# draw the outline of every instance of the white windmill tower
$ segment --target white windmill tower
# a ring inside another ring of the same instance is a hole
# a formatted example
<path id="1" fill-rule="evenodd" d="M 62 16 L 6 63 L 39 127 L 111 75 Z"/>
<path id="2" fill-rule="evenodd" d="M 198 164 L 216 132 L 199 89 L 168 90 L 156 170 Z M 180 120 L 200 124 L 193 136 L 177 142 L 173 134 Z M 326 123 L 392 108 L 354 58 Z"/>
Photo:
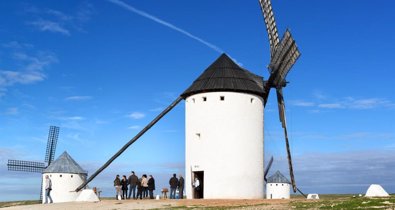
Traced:
<path id="1" fill-rule="evenodd" d="M 196 176 L 200 181 L 201 189 L 198 196 L 193 195 L 194 190 L 191 185 L 186 185 L 186 192 L 187 198 L 263 198 L 263 182 L 264 178 L 263 161 L 263 97 L 264 93 L 263 84 L 263 78 L 243 69 L 230 59 L 226 54 L 222 54 L 215 62 L 208 67 L 182 95 L 185 100 L 186 158 L 185 162 L 186 170 L 186 180 L 193 180 Z"/>

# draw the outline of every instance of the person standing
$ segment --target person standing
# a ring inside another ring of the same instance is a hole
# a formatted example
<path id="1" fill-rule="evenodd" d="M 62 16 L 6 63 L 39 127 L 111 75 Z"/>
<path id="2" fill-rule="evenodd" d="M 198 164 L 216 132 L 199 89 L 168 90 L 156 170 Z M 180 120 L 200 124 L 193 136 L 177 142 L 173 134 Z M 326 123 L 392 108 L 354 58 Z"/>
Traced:
<path id="1" fill-rule="evenodd" d="M 121 197 L 122 199 L 126 199 L 127 197 L 128 185 L 128 181 L 125 175 L 123 175 L 121 182 L 122 195 Z"/>
<path id="2" fill-rule="evenodd" d="M 48 175 L 46 175 L 45 178 L 45 204 L 47 204 L 48 203 L 48 199 L 49 199 L 49 203 L 54 203 L 53 202 L 53 201 L 51 197 L 50 193 L 52 189 L 52 182 Z"/>
<path id="3" fill-rule="evenodd" d="M 138 177 L 136 176 L 134 171 L 131 171 L 131 175 L 128 177 L 128 181 L 130 186 L 129 193 L 129 198 L 128 196 L 129 200 L 131 197 L 132 192 L 133 194 L 133 199 L 137 198 L 136 197 L 136 188 L 138 180 Z"/>
<path id="4" fill-rule="evenodd" d="M 150 199 L 154 199 L 153 191 L 155 190 L 155 181 L 152 175 L 149 175 L 148 183 L 148 187 Z"/>
<path id="5" fill-rule="evenodd" d="M 195 177 L 194 181 L 193 186 L 195 192 L 194 195 L 195 193 L 195 198 L 200 198 L 200 190 L 201 192 L 200 182 L 198 178 L 199 177 Z"/>
<path id="6" fill-rule="evenodd" d="M 136 186 L 137 184 L 137 194 L 136 199 L 140 198 L 141 200 L 142 198 L 142 189 L 143 189 L 141 184 L 142 178 L 138 179 Z"/>
<path id="7" fill-rule="evenodd" d="M 145 174 L 143 174 L 141 182 L 142 187 L 143 191 L 143 198 L 149 197 L 148 196 L 148 182 L 147 175 Z"/>
<path id="8" fill-rule="evenodd" d="M 173 177 L 169 180 L 170 188 L 170 199 L 175 199 L 176 190 L 178 185 L 178 179 L 176 178 L 176 174 L 173 174 Z"/>
<path id="9" fill-rule="evenodd" d="M 184 179 L 180 173 L 178 183 L 179 196 L 179 199 L 183 199 L 184 182 Z"/>
<path id="10" fill-rule="evenodd" d="M 114 186 L 116 190 L 116 199 L 120 199 L 118 198 L 121 197 L 121 182 L 119 176 L 120 175 L 116 175 L 116 178 L 114 180 Z"/>

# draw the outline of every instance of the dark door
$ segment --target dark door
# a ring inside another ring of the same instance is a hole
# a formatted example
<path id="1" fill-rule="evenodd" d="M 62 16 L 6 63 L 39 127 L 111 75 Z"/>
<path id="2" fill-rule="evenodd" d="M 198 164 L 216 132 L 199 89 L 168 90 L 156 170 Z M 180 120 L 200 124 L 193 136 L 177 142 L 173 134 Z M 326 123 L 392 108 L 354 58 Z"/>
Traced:
<path id="1" fill-rule="evenodd" d="M 199 180 L 199 185 L 200 183 L 199 187 L 195 187 L 194 190 L 193 195 L 194 193 L 194 198 L 196 199 L 200 199 L 204 198 L 204 171 L 195 171 L 193 174 L 193 176 Z"/>

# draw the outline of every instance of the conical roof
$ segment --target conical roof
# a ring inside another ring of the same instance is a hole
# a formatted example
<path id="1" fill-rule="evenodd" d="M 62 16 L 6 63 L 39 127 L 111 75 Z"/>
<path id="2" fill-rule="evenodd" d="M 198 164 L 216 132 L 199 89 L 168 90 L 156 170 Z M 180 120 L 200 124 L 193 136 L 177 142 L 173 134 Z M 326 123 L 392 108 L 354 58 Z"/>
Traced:
<path id="1" fill-rule="evenodd" d="M 81 168 L 71 156 L 65 151 L 42 172 L 45 173 L 63 173 L 82 174 L 87 174 L 87 172 Z"/>
<path id="2" fill-rule="evenodd" d="M 286 177 L 282 174 L 281 173 L 280 171 L 276 171 L 276 173 L 271 176 L 267 179 L 267 183 L 286 183 L 290 184 L 290 183 Z"/>
<path id="3" fill-rule="evenodd" d="M 181 94 L 184 99 L 189 96 L 199 93 L 206 92 L 213 92 L 222 91 L 239 92 L 257 94 L 255 95 L 263 96 L 264 92 L 263 85 L 263 78 L 243 68 L 238 65 L 230 58 L 226 54 L 222 54 L 219 58 L 206 69 L 193 83 L 186 91 Z"/>

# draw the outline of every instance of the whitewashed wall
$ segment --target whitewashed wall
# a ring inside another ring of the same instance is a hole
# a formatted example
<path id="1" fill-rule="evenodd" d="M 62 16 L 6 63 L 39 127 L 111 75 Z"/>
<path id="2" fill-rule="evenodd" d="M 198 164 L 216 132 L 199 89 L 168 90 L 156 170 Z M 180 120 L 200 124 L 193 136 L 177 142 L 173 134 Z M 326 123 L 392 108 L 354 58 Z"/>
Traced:
<path id="1" fill-rule="evenodd" d="M 211 92 L 192 95 L 186 99 L 186 162 L 186 192 L 187 198 L 192 198 L 191 175 L 191 171 L 204 171 L 204 198 L 225 198 L 234 199 L 241 198 L 252 199 L 264 197 L 263 135 L 263 99 L 255 95 L 242 93 L 230 92 Z M 222 96 L 225 100 L 220 100 Z"/>
<path id="2" fill-rule="evenodd" d="M 79 193 L 75 192 L 75 189 L 81 185 L 86 179 L 85 175 L 78 174 L 60 173 L 44 173 L 42 177 L 43 179 L 42 194 L 43 192 L 43 204 L 45 201 L 45 176 L 48 174 L 52 182 L 52 187 L 51 196 L 53 200 L 54 203 L 67 202 L 75 201 L 79 194 Z"/>
<path id="3" fill-rule="evenodd" d="M 286 183 L 267 183 L 266 186 L 266 198 L 269 199 L 289 199 L 290 197 L 290 184 Z"/>

